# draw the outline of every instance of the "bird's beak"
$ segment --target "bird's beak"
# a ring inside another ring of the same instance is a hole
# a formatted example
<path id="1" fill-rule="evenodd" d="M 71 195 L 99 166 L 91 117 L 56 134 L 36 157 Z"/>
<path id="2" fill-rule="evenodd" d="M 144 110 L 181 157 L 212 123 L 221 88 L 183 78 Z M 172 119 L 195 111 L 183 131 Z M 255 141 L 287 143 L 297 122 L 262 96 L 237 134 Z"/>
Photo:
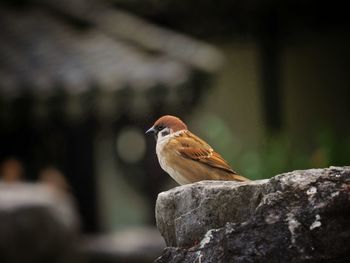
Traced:
<path id="1" fill-rule="evenodd" d="M 154 133 L 155 135 L 156 131 L 153 126 L 145 132 L 145 134 Z"/>

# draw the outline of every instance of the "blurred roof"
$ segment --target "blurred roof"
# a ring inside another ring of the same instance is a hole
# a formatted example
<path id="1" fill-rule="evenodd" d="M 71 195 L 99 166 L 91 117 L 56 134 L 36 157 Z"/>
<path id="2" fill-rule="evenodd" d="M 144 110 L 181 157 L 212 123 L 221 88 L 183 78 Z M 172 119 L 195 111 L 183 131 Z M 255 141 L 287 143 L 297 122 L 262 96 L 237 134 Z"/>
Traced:
<path id="1" fill-rule="evenodd" d="M 201 72 L 207 74 L 215 72 L 221 63 L 221 54 L 212 46 L 177 33 L 151 24 L 130 14 L 105 5 L 103 1 L 59 1 L 41 0 L 33 2 L 29 1 L 20 6 L 3 5 L 0 10 L 0 27 L 2 32 L 0 36 L 0 98 L 14 98 L 24 94 L 33 94 L 42 98 L 63 91 L 69 94 L 80 94 L 92 89 L 113 91 L 125 88 L 144 89 L 162 86 L 171 88 L 180 86 L 191 81 L 194 72 Z"/>

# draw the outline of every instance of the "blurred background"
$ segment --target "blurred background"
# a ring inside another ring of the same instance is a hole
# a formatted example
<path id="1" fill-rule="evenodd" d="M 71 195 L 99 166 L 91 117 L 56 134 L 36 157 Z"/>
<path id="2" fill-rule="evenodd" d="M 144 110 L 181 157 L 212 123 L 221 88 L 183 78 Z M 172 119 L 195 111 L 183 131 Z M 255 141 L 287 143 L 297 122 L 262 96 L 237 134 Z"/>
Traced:
<path id="1" fill-rule="evenodd" d="M 0 152 L 1 180 L 8 183 L 21 181 L 32 182 L 48 182 L 73 194 L 82 223 L 82 231 L 87 234 L 125 233 L 127 229 L 153 231 L 155 201 L 158 193 L 176 186 L 169 176 L 162 172 L 156 159 L 154 138 L 145 138 L 144 132 L 160 115 L 171 114 L 181 117 L 193 132 L 206 140 L 227 159 L 235 170 L 254 180 L 266 178 L 295 169 L 349 165 L 350 153 L 350 44 L 349 17 L 342 1 L 329 2 L 325 1 L 214 1 L 96 0 L 57 1 L 51 0 L 9 0 L 0 2 Z"/>

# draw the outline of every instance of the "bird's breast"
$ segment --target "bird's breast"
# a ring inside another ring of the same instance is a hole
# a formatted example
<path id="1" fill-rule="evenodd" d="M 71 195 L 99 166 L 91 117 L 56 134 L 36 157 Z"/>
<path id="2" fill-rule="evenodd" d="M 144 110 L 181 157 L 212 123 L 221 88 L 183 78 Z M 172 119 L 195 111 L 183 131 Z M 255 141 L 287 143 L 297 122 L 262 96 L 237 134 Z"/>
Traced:
<path id="1" fill-rule="evenodd" d="M 177 182 L 182 185 L 190 183 L 190 181 L 185 177 L 184 177 L 179 168 L 177 164 L 180 160 L 179 161 L 180 156 L 176 153 L 176 149 L 173 149 L 172 145 L 170 144 L 170 140 L 165 140 L 161 141 L 158 141 L 156 148 L 156 151 L 159 163 L 162 169 L 166 172 Z"/>

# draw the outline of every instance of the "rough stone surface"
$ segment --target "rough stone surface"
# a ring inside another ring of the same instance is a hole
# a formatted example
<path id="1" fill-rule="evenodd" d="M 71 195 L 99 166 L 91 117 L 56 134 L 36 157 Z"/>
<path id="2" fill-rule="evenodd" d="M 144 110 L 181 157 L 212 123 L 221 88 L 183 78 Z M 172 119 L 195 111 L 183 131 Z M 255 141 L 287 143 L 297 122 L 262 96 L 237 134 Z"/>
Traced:
<path id="1" fill-rule="evenodd" d="M 0 183 L 0 263 L 71 263 L 80 262 L 81 258 L 78 251 L 77 240 L 78 221 L 72 205 L 71 200 L 66 194 L 54 190 L 48 187 L 37 184 L 16 184 Z"/>
<path id="2" fill-rule="evenodd" d="M 192 245 L 201 239 L 208 230 L 224 226 L 226 222 L 244 222 L 252 215 L 269 187 L 266 180 L 247 183 L 238 183 L 230 181 L 204 181 L 193 184 L 177 187 L 171 190 L 159 194 L 156 205 L 156 212 L 157 226 L 164 238 L 168 246 L 187 247 Z"/>
<path id="3" fill-rule="evenodd" d="M 302 171 L 296 171 L 275 176 L 272 179 L 249 183 L 215 182 L 207 181 L 179 187 L 160 194 L 157 201 L 156 211 L 157 223 L 159 229 L 169 247 L 165 249 L 163 255 L 155 261 L 159 263 L 168 262 L 226 262 L 350 262 L 350 167 L 332 167 L 325 169 L 313 169 Z"/>

